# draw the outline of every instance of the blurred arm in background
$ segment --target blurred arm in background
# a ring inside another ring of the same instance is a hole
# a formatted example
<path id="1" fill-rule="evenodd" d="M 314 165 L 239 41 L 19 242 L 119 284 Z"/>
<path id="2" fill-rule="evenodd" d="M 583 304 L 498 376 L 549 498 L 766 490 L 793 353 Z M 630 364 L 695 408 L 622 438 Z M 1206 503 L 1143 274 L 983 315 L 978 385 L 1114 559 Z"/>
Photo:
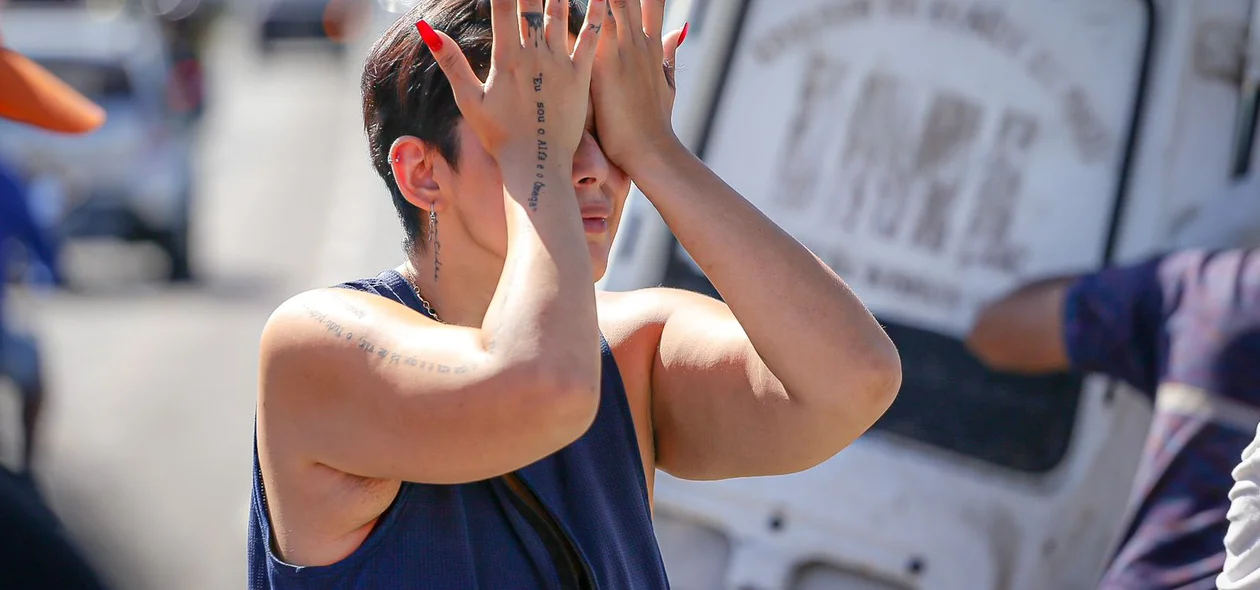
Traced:
<path id="1" fill-rule="evenodd" d="M 967 346 L 980 360 L 994 370 L 1030 374 L 1042 374 L 1066 371 L 1103 373 L 1126 382 L 1144 392 L 1154 392 L 1157 380 L 1156 353 L 1162 320 L 1163 293 L 1158 274 L 1161 258 L 1155 258 L 1136 265 L 1110 268 L 1086 275 L 1043 279 L 1029 284 L 986 306 L 980 313 L 967 340 Z"/>
<path id="2" fill-rule="evenodd" d="M 1250 264 L 1248 252 L 1188 250 L 1129 266 L 1113 267 L 1079 277 L 1044 280 L 1022 288 L 982 310 L 967 344 L 981 360 L 996 370 L 1031 373 L 1071 370 L 1081 373 L 1101 373 L 1129 384 L 1145 395 L 1155 411 L 1133 485 L 1134 509 L 1099 588 L 1207 588 L 1228 561 L 1222 541 L 1228 531 L 1238 539 L 1255 538 L 1256 532 L 1230 528 L 1230 523 L 1248 520 L 1229 511 L 1230 471 L 1256 430 L 1259 339 L 1244 334 L 1258 319 L 1253 288 L 1260 264 Z"/>

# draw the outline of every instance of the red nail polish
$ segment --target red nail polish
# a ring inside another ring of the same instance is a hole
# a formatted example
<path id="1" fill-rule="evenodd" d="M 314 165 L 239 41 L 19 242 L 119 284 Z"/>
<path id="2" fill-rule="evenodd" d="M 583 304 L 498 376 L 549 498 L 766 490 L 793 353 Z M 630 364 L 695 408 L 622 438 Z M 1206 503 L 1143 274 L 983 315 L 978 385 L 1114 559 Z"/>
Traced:
<path id="1" fill-rule="evenodd" d="M 441 37 L 437 35 L 433 28 L 425 20 L 421 20 L 416 23 L 416 27 L 423 41 L 433 53 L 441 50 L 443 43 Z"/>
<path id="2" fill-rule="evenodd" d="M 682 29 L 679 37 L 678 46 L 682 45 L 686 38 L 689 30 L 689 22 L 687 22 Z"/>

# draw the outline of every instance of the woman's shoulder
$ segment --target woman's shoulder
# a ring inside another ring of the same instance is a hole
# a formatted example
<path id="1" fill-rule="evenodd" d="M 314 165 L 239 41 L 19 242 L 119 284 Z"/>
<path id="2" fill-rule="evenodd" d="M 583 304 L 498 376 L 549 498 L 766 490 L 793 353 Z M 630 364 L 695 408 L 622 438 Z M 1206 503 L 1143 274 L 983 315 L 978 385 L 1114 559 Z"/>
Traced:
<path id="1" fill-rule="evenodd" d="M 397 287 L 366 280 L 309 290 L 290 297 L 276 308 L 264 324 L 260 345 L 264 358 L 277 353 L 311 353 L 337 347 L 341 340 L 353 340 L 354 335 L 386 326 L 401 326 L 423 321 L 407 302 L 404 294 L 396 294 Z"/>
<path id="2" fill-rule="evenodd" d="M 652 329 L 654 325 L 663 323 L 667 316 L 662 313 L 661 300 L 655 293 L 656 289 L 641 289 L 632 291 L 619 292 L 601 291 L 596 292 L 598 318 L 601 330 L 612 348 L 616 349 L 618 345 L 633 339 L 641 332 Z"/>
<path id="3" fill-rule="evenodd" d="M 666 324 L 673 315 L 690 309 L 695 310 L 717 303 L 706 296 L 689 291 L 667 288 L 647 288 L 622 292 L 597 291 L 597 306 L 600 328 L 613 351 L 620 357 L 648 355 L 649 362 L 654 356 Z"/>
<path id="4" fill-rule="evenodd" d="M 656 346 L 659 342 L 663 321 L 656 322 L 652 299 L 644 290 L 623 292 L 597 292 L 597 312 L 600 331 L 613 353 L 624 379 L 632 380 L 635 373 L 649 371 L 654 358 Z"/>

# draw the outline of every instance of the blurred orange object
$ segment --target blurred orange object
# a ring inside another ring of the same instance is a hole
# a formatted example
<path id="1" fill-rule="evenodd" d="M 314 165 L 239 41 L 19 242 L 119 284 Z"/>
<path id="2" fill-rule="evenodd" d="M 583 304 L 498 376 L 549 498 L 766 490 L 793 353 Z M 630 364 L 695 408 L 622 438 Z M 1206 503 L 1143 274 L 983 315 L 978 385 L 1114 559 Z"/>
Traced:
<path id="1" fill-rule="evenodd" d="M 344 42 L 351 41 L 363 32 L 366 23 L 370 8 L 369 0 L 329 0 L 325 7 L 323 19 L 324 30 L 327 37 L 333 41 Z"/>
<path id="2" fill-rule="evenodd" d="M 17 52 L 0 47 L 0 117 L 10 119 L 57 132 L 79 134 L 94 130 L 102 125 L 107 117 L 104 110 L 39 65 Z"/>

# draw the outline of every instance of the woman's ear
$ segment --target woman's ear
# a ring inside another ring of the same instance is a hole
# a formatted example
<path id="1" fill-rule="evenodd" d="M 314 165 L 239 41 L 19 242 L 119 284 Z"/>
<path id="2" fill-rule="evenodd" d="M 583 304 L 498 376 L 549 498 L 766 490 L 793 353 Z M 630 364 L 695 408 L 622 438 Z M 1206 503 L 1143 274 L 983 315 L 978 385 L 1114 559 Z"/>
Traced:
<path id="1" fill-rule="evenodd" d="M 403 197 L 411 204 L 426 211 L 431 210 L 436 206 L 440 206 L 440 189 L 435 174 L 436 154 L 425 142 L 413 136 L 403 136 L 394 141 L 390 149 L 389 160 L 395 181 Z"/>

